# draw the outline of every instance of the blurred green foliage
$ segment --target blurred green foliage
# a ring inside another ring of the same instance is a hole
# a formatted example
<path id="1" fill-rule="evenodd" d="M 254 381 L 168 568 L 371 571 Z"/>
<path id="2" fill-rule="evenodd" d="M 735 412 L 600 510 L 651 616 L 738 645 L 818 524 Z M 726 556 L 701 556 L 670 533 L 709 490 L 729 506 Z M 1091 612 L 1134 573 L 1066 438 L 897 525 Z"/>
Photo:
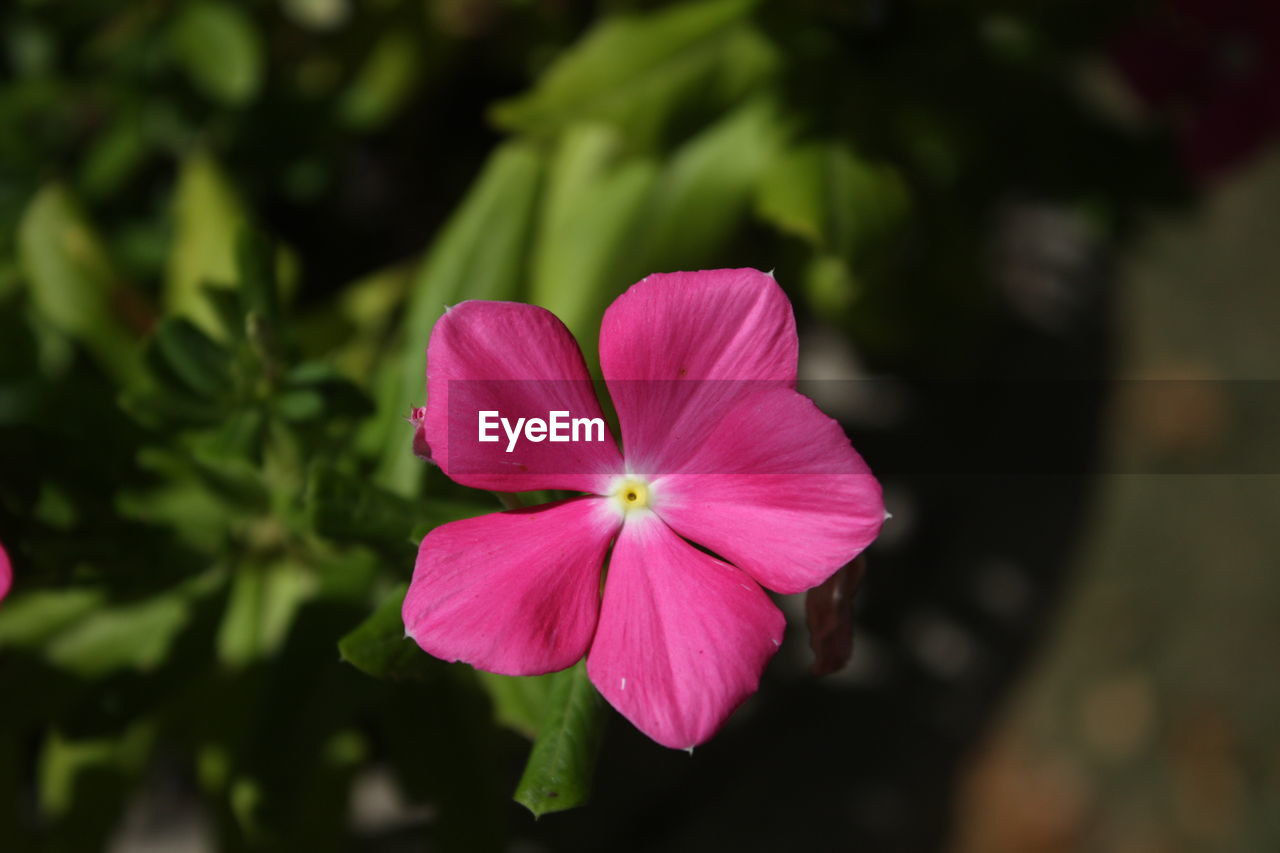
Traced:
<path id="1" fill-rule="evenodd" d="M 1072 70 L 1090 58 L 1113 13 L 1105 6 L 978 2 L 882 17 L 895 4 L 708 0 L 679 4 L 304 0 L 51 3 L 27 0 L 0 9 L 6 75 L 0 95 L 0 536 L 14 557 L 15 591 L 0 611 L 0 836 L 19 849 L 95 849 L 111 836 L 132 793 L 148 774 L 172 765 L 199 793 L 220 848 L 340 849 L 352 839 L 347 809 L 353 780 L 372 767 L 390 767 L 405 800 L 435 808 L 427 833 L 443 847 L 499 848 L 527 737 L 538 737 L 517 797 L 537 815 L 586 800 L 602 710 L 580 669 L 541 679 L 506 679 L 431 660 L 405 639 L 398 612 L 418 540 L 431 526 L 498 507 L 431 472 L 410 453 L 409 407 L 422 403 L 425 341 L 445 305 L 469 298 L 531 300 L 558 313 L 592 354 L 600 311 L 628 285 L 649 272 L 727 265 L 775 268 L 802 311 L 857 334 L 871 357 L 956 358 L 984 331 L 983 231 L 999 201 L 1024 192 L 1090 211 L 1107 239 L 1122 236 L 1135 211 L 1170 187 L 1159 143 L 1111 122 L 1080 95 Z M 332 283 L 330 266 L 354 251 L 367 260 L 348 284 Z M 371 214 L 359 198 L 391 175 Z"/>

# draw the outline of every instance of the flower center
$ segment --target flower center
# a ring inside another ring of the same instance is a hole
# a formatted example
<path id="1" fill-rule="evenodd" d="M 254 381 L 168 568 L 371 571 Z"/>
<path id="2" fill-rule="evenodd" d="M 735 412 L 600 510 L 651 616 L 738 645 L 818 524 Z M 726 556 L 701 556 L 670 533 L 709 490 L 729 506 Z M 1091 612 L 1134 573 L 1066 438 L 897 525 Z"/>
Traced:
<path id="1" fill-rule="evenodd" d="M 651 494 L 649 485 L 642 480 L 632 477 L 627 477 L 619 482 L 612 495 L 624 513 L 634 510 L 646 509 L 650 505 Z"/>

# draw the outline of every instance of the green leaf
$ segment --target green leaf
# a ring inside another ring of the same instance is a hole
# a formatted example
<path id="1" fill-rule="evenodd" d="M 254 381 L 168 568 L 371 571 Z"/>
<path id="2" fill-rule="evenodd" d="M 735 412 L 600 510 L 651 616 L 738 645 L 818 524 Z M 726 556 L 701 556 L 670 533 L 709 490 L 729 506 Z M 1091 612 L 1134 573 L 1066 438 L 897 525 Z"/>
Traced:
<path id="1" fill-rule="evenodd" d="M 124 110 L 114 118 L 108 128 L 95 139 L 81 164 L 78 184 L 88 199 L 103 199 L 121 190 L 145 163 L 150 144 L 143 130 L 144 123 L 136 110 Z"/>
<path id="2" fill-rule="evenodd" d="M 644 204 L 655 183 L 658 169 L 654 160 L 624 157 L 622 136 L 605 124 L 574 125 L 563 137 L 552 160 L 540 211 L 539 226 L 534 248 L 530 301 L 554 312 L 592 353 L 590 342 L 596 338 L 603 308 L 630 282 L 624 280 L 622 260 L 630 252 Z"/>
<path id="3" fill-rule="evenodd" d="M 341 471 L 325 464 L 317 464 L 312 468 L 307 496 L 307 508 L 312 526 L 317 533 L 332 539 L 399 548 L 404 546 L 417 526 L 423 524 L 434 527 L 444 523 L 489 512 L 493 508 L 479 504 L 439 501 L 411 500 L 377 486 L 365 478 Z"/>
<path id="4" fill-rule="evenodd" d="M 182 162 L 174 197 L 174 237 L 167 267 L 164 302 L 168 311 L 186 316 L 215 338 L 224 339 L 242 332 L 244 326 L 228 328 L 223 325 L 225 311 L 215 311 L 207 292 L 209 284 L 230 288 L 239 278 L 236 257 L 236 238 L 246 223 L 246 215 L 238 198 L 216 163 L 204 153 L 194 153 Z"/>
<path id="5" fill-rule="evenodd" d="M 206 397 L 216 397 L 230 391 L 232 384 L 232 353 L 216 342 L 188 319 L 181 317 L 163 319 L 154 333 L 152 345 L 172 371 L 189 390 Z"/>
<path id="6" fill-rule="evenodd" d="M 244 304 L 249 313 L 258 315 L 270 328 L 278 328 L 281 318 L 281 255 L 275 242 L 265 235 L 247 227 L 241 227 L 235 236 L 235 255 L 239 286 L 243 297 Z"/>
<path id="7" fill-rule="evenodd" d="M 212 99 L 231 105 L 245 104 L 257 94 L 263 74 L 262 46 L 254 24 L 242 9 L 233 4 L 211 0 L 194 0 L 181 8 L 169 34 L 171 49 L 194 85 Z"/>
<path id="8" fill-rule="evenodd" d="M 82 342 L 102 364 L 119 376 L 129 374 L 134 368 L 134 343 L 114 314 L 111 301 L 118 281 L 99 239 L 72 198 L 61 185 L 51 184 L 41 189 L 29 204 L 18 227 L 18 255 L 36 311 L 59 331 Z"/>
<path id="9" fill-rule="evenodd" d="M 47 849 L 66 850 L 100 849 L 121 819 L 123 810 L 146 767 L 155 745 L 157 727 L 152 720 L 144 718 L 132 723 L 121 732 L 91 737 L 72 737 L 54 728 L 45 737 L 39 756 L 36 789 L 41 817 L 41 837 Z"/>
<path id="10" fill-rule="evenodd" d="M 187 621 L 189 614 L 188 595 L 179 588 L 137 603 L 98 609 L 51 639 L 46 648 L 46 656 L 52 664 L 82 676 L 96 678 L 122 670 L 151 671 L 164 661 L 172 642 Z"/>
<path id="11" fill-rule="evenodd" d="M 101 590 L 81 587 L 56 588 L 25 591 L 9 600 L 0 609 L 0 649 L 12 647 L 35 648 L 68 626 L 83 619 L 102 606 L 105 597 Z"/>
<path id="12" fill-rule="evenodd" d="M 547 715 L 552 691 L 556 681 L 556 675 L 520 677 L 477 671 L 479 681 L 489 695 L 494 707 L 495 719 L 501 724 L 531 739 L 535 738 Z"/>
<path id="13" fill-rule="evenodd" d="M 358 129 L 370 129 L 385 123 L 413 92 L 421 70 L 420 46 L 408 32 L 392 30 L 382 36 L 348 88 L 343 94 L 339 106 L 339 115 L 344 123 Z"/>
<path id="14" fill-rule="evenodd" d="M 827 229 L 826 196 L 828 191 L 824 161 L 828 154 L 827 147 L 819 144 L 803 144 L 791 148 L 779 155 L 762 176 L 757 190 L 756 205 L 757 215 L 784 231 L 797 236 L 816 246 L 825 246 Z"/>
<path id="15" fill-rule="evenodd" d="M 266 478 L 266 473 L 257 465 L 246 459 L 228 455 L 226 443 L 231 437 L 220 432 L 192 440 L 188 452 L 175 454 L 173 469 L 194 475 L 213 494 L 221 498 L 232 512 L 249 513 L 266 511 L 271 505 L 271 487 Z M 142 451 L 140 460 L 148 457 L 151 451 Z M 248 422 L 243 428 L 253 429 L 253 424 Z M 227 427 L 240 426 L 232 422 L 227 422 Z M 158 454 L 165 452 L 157 447 L 154 452 Z"/>
<path id="16" fill-rule="evenodd" d="M 645 149 L 661 138 L 674 117 L 686 108 L 712 114 L 760 85 L 762 77 L 772 70 L 771 54 L 743 23 L 756 3 L 751 0 L 708 0 L 678 4 L 647 14 L 622 14 L 605 20 L 565 54 L 540 78 L 537 87 L 527 95 L 498 104 L 492 112 L 495 122 L 509 130 L 548 135 L 575 121 L 597 119 L 616 125 L 637 148 Z"/>
<path id="17" fill-rule="evenodd" d="M 232 582 L 230 596 L 217 637 L 218 658 L 226 665 L 236 668 L 271 657 L 282 646 L 299 607 L 315 592 L 315 577 L 303 567 L 285 562 L 264 566 L 249 564 L 240 567 Z"/>
<path id="18" fill-rule="evenodd" d="M 745 221 L 754 189 L 778 141 L 776 109 L 769 99 L 760 99 L 743 106 L 678 148 L 662 175 L 653 200 L 644 217 L 650 225 L 645 251 L 635 253 L 645 263 L 638 276 L 657 270 L 702 269 Z"/>
<path id="19" fill-rule="evenodd" d="M 585 664 L 581 662 L 572 668 L 556 674 L 549 702 L 550 706 L 515 794 L 515 800 L 530 810 L 536 818 L 547 813 L 566 810 L 585 804 L 588 799 L 603 728 L 602 700 L 587 676 Z"/>
<path id="20" fill-rule="evenodd" d="M 405 495 L 415 492 L 421 476 L 421 462 L 411 454 L 412 431 L 405 428 L 404 419 L 412 407 L 421 405 L 425 392 L 425 350 L 430 331 L 447 306 L 464 299 L 511 299 L 517 297 L 524 274 L 533 207 L 543 168 L 543 156 L 531 145 L 508 143 L 496 149 L 464 201 L 450 219 L 429 252 L 412 288 L 402 332 L 402 351 L 396 367 L 396 376 L 379 399 L 379 418 L 362 437 L 362 444 L 379 449 L 382 461 L 378 473 L 379 483 Z"/>
<path id="21" fill-rule="evenodd" d="M 804 287 L 806 297 L 822 316 L 839 317 L 848 312 L 858 297 L 860 288 L 846 261 L 839 256 L 820 254 L 813 257 L 805 270 Z"/>
<path id="22" fill-rule="evenodd" d="M 322 414 L 327 419 L 368 415 L 374 411 L 373 402 L 360 388 L 328 364 L 313 361 L 300 364 L 285 375 L 280 403 L 283 410 L 290 395 L 304 394 L 313 396 L 318 404 L 317 414 Z M 286 416 L 293 420 L 305 420 L 295 411 L 292 417 L 286 412 Z"/>
<path id="23" fill-rule="evenodd" d="M 431 678 L 444 665 L 421 650 L 406 634 L 401 612 L 408 585 L 403 583 L 366 620 L 339 641 L 339 651 L 342 659 L 363 672 L 376 678 L 395 680 L 421 680 Z"/>
<path id="24" fill-rule="evenodd" d="M 121 394 L 120 404 L 129 415 L 141 423 L 160 429 L 171 427 L 200 425 L 209 426 L 221 422 L 226 415 L 226 409 L 214 401 L 200 398 L 176 388 L 129 389 Z"/>
<path id="25" fill-rule="evenodd" d="M 895 230 L 905 217 L 909 201 L 905 185 L 898 173 L 889 166 L 872 162 L 858 156 L 845 143 L 814 141 L 795 146 L 778 156 L 762 176 L 757 190 L 756 213 L 783 230 L 801 237 L 818 249 L 853 262 L 858 255 Z"/>

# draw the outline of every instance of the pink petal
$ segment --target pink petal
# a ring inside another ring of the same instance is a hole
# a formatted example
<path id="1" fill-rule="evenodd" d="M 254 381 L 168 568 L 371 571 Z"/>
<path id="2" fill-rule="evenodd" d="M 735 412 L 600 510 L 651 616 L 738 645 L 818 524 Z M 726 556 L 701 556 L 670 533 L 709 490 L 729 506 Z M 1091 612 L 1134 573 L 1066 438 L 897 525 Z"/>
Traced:
<path id="1" fill-rule="evenodd" d="M 501 426 L 497 428 L 498 441 L 489 444 L 478 440 L 478 416 L 481 411 L 495 411 L 515 425 L 518 418 L 547 418 L 552 411 L 569 412 L 571 418 L 602 418 L 602 413 L 580 351 L 570 332 L 553 314 L 536 306 L 503 302 L 467 301 L 453 307 L 435 324 L 429 344 L 427 361 L 428 397 L 425 428 L 414 445 L 423 447 L 451 479 L 471 487 L 513 492 L 541 489 L 560 489 L 601 492 L 621 467 L 621 455 L 606 427 L 602 427 L 601 441 L 533 442 L 521 437 L 512 450 Z"/>
<path id="2" fill-rule="evenodd" d="M 0 600 L 3 600 L 7 595 L 11 587 L 12 579 L 12 569 L 9 557 L 2 544 L 0 544 Z"/>
<path id="3" fill-rule="evenodd" d="M 429 533 L 421 543 L 412 581 L 402 611 L 407 633 L 427 652 L 446 661 L 463 661 L 483 670 L 510 675 L 535 675 L 564 669 L 582 658 L 591 640 L 598 616 L 600 575 L 608 545 L 618 527 L 618 517 L 600 498 L 578 498 L 532 508 L 492 514 L 445 524 Z"/>
<path id="4" fill-rule="evenodd" d="M 807 397 L 789 389 L 773 389 L 760 392 L 729 409 L 709 440 L 682 467 L 682 472 L 660 478 L 652 485 L 653 508 L 676 532 L 727 559 L 769 589 L 792 594 L 818 585 L 864 550 L 878 534 L 885 517 L 881 487 L 836 421 L 823 414 Z"/>
<path id="5" fill-rule="evenodd" d="M 674 469 L 701 444 L 729 404 L 766 384 L 794 387 L 797 365 L 797 338 L 791 304 L 772 276 L 750 269 L 652 274 L 627 290 L 605 313 L 601 335 L 601 365 L 620 419 L 627 465 L 632 471 L 652 476 Z"/>
<path id="6" fill-rule="evenodd" d="M 691 547 L 654 516 L 631 514 L 619 535 L 610 561 L 599 624 L 588 658 L 588 675 L 607 700 L 645 734 L 666 747 L 688 749 L 708 739 L 741 702 L 757 689 L 760 675 L 781 642 L 785 625 L 783 616 L 756 583 L 740 571 Z"/>

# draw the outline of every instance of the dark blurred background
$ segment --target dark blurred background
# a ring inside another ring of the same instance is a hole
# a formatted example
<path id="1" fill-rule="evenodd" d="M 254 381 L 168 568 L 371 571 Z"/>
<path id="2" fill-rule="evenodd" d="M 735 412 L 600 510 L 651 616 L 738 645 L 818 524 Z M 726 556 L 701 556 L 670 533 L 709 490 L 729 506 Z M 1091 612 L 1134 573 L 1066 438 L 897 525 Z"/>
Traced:
<path id="1" fill-rule="evenodd" d="M 839 2 L 488 0 L 13 0 L 0 12 L 0 538 L 14 562 L 14 590 L 0 606 L 0 850 L 803 850 L 1140 853 L 1280 850 L 1280 697 L 1270 653 L 1280 646 L 1278 340 L 1280 313 L 1280 5 L 1262 0 Z M 554 309 L 592 353 L 601 310 L 646 273 L 722 266 L 771 268 L 796 304 L 806 390 L 839 419 L 883 482 L 892 519 L 869 554 L 854 605 L 854 655 L 838 673 L 812 675 L 803 595 L 784 600 L 790 633 L 757 694 L 694 756 L 659 748 L 609 711 L 589 805 L 536 820 L 510 797 L 550 701 L 547 682 L 484 677 L 406 649 L 396 616 L 417 540 L 436 523 L 498 508 L 491 496 L 455 487 L 412 457 L 405 414 L 423 401 L 423 347 L 442 306 L 469 298 L 521 299 Z"/>

